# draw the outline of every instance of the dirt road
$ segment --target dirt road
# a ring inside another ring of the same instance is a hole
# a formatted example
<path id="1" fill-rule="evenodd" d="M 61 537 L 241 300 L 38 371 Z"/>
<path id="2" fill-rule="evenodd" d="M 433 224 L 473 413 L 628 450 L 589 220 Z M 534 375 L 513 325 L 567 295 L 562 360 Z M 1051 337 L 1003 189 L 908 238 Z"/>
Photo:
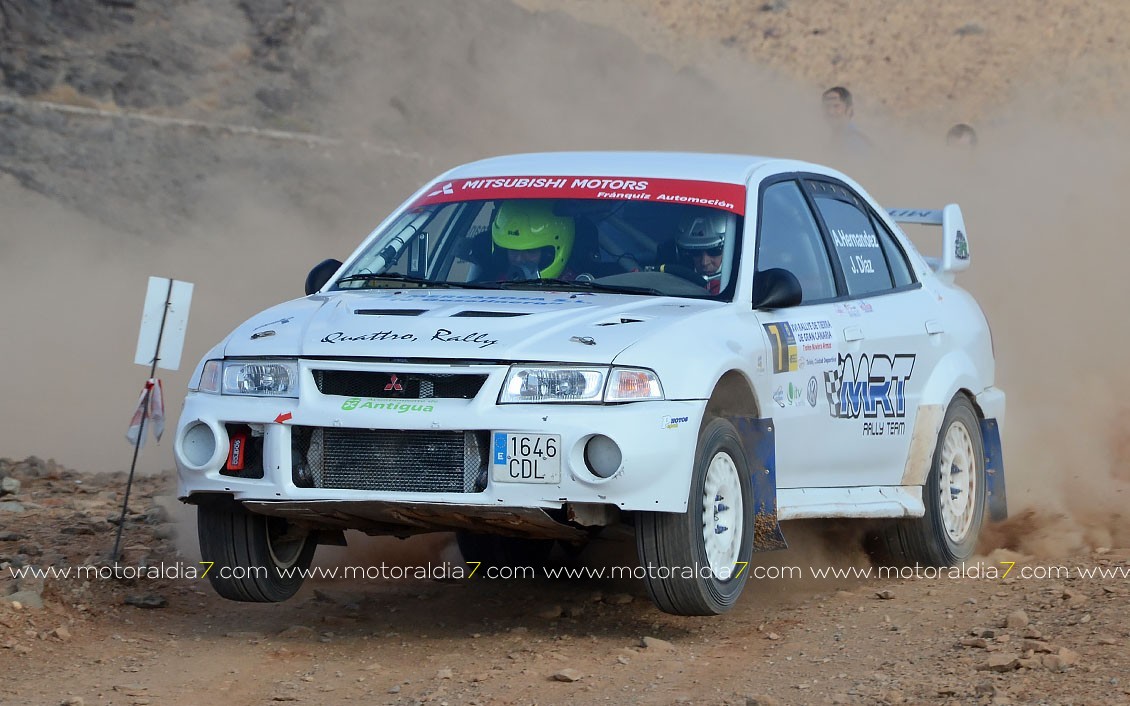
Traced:
<path id="1" fill-rule="evenodd" d="M 791 550 L 762 557 L 737 609 L 719 618 L 678 618 L 658 612 L 635 579 L 545 577 L 496 580 L 474 575 L 444 536 L 375 540 L 355 535 L 352 549 L 321 548 L 317 564 L 324 573 L 359 568 L 373 578 L 309 580 L 296 598 L 278 605 L 239 604 L 215 596 L 193 551 L 193 526 L 170 501 L 171 477 L 139 478 L 124 532 L 125 559 L 118 580 L 100 559 L 112 546 L 123 475 L 84 475 L 33 459 L 5 465 L 6 475 L 20 481 L 18 491 L 0 498 L 0 594 L 17 591 L 0 605 L 0 704 L 388 703 L 485 704 L 580 703 L 707 704 L 1042 703 L 1113 704 L 1130 702 L 1128 626 L 1123 616 L 1130 590 L 1130 550 L 1100 547 L 1068 559 L 1049 559 L 998 548 L 956 574 L 921 571 L 880 579 L 858 548 L 856 526 L 786 523 Z M 596 572 L 635 566 L 632 542 L 621 539 L 593 545 L 581 556 L 549 565 L 560 570 Z M 1051 519 L 1024 515 L 991 533 L 991 542 L 1018 547 Z M 27 568 L 54 572 L 47 580 L 34 578 Z"/>

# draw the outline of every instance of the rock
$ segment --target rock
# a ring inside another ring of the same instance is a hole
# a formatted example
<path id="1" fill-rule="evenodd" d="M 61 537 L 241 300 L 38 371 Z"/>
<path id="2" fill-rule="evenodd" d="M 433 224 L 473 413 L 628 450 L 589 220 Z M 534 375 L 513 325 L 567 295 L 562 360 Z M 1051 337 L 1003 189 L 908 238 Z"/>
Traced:
<path id="1" fill-rule="evenodd" d="M 11 477 L 5 477 L 0 480 L 0 496 L 8 494 L 13 495 L 17 494 L 20 490 L 21 484 L 19 480 Z"/>
<path id="2" fill-rule="evenodd" d="M 604 599 L 605 603 L 613 605 L 625 605 L 631 603 L 634 599 L 630 594 L 624 593 L 617 593 L 609 596 Z"/>
<path id="3" fill-rule="evenodd" d="M 60 626 L 53 631 L 53 634 L 59 639 L 63 641 L 68 641 L 71 637 L 69 630 L 64 626 Z"/>
<path id="4" fill-rule="evenodd" d="M 1019 657 L 1011 653 L 997 653 L 989 655 L 986 661 L 977 667 L 977 671 L 1009 672 L 1019 668 Z"/>
<path id="5" fill-rule="evenodd" d="M 641 639 L 641 646 L 656 651 L 674 651 L 674 645 L 670 642 L 662 639 L 646 636 Z"/>
<path id="6" fill-rule="evenodd" d="M 25 507 L 23 504 L 13 501 L 0 502 L 0 514 L 8 513 L 15 514 L 25 512 Z"/>
<path id="7" fill-rule="evenodd" d="M 895 593 L 889 589 L 886 589 L 876 592 L 877 597 L 882 600 L 891 600 L 895 598 Z"/>
<path id="8" fill-rule="evenodd" d="M 1067 603 L 1069 607 L 1078 607 L 1087 602 L 1089 598 L 1083 593 L 1069 588 L 1065 588 L 1062 593 L 1062 597 Z"/>
<path id="9" fill-rule="evenodd" d="M 537 614 L 539 618 L 552 619 L 560 618 L 563 613 L 563 608 L 559 605 L 555 605 L 547 609 L 541 611 Z"/>
<path id="10" fill-rule="evenodd" d="M 387 693 L 392 694 L 398 694 L 401 690 L 401 686 L 398 684 L 391 687 L 387 690 Z"/>
<path id="11" fill-rule="evenodd" d="M 1066 671 L 1068 667 L 1076 665 L 1079 661 L 1079 654 L 1065 647 L 1061 647 L 1056 654 L 1042 655 L 1041 660 L 1044 667 L 1052 671 L 1061 672 Z"/>
<path id="12" fill-rule="evenodd" d="M 19 604 L 22 608 L 42 609 L 44 604 L 41 596 L 38 592 L 24 590 L 16 592 L 0 598 L 0 600 L 15 604 Z"/>
<path id="13" fill-rule="evenodd" d="M 84 706 L 85 702 L 82 697 L 71 697 L 66 699 L 61 702 L 61 706 Z"/>
<path id="14" fill-rule="evenodd" d="M 284 629 L 277 634 L 277 637 L 285 639 L 308 638 L 313 638 L 316 634 L 312 628 L 300 625 L 293 625 Z"/>
<path id="15" fill-rule="evenodd" d="M 167 599 L 158 594 L 132 594 L 125 597 L 123 601 L 124 604 L 144 609 L 156 609 L 165 608 L 168 604 Z"/>
<path id="16" fill-rule="evenodd" d="M 582 675 L 577 669 L 567 668 L 558 671 L 552 675 L 552 679 L 556 681 L 567 682 L 575 682 L 582 679 Z"/>
<path id="17" fill-rule="evenodd" d="M 1023 628 L 1029 625 L 1029 619 L 1026 613 L 1022 610 L 1017 610 L 1010 613 L 1006 618 L 1004 626 L 1007 628 Z"/>
<path id="18" fill-rule="evenodd" d="M 437 671 L 436 677 L 439 679 L 452 679 L 454 675 L 453 669 L 447 668 L 442 668 Z"/>
<path id="19" fill-rule="evenodd" d="M 976 648 L 987 649 L 990 643 L 985 638 L 975 637 L 973 638 L 963 638 L 960 642 L 961 645 L 967 647 L 972 647 Z"/>
<path id="20" fill-rule="evenodd" d="M 1049 643 L 1040 640 L 1026 639 L 1021 642 L 1021 649 L 1026 651 L 1030 650 L 1037 653 L 1052 653 L 1055 651 Z"/>
<path id="21" fill-rule="evenodd" d="M 771 696 L 765 695 L 747 695 L 745 698 L 745 706 L 781 706 L 781 702 L 777 699 Z"/>

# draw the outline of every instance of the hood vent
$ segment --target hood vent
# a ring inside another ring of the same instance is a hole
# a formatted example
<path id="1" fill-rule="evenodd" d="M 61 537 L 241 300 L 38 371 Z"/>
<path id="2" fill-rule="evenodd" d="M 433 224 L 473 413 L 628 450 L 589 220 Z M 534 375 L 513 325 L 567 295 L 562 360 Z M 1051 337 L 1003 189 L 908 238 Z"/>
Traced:
<path id="1" fill-rule="evenodd" d="M 422 315 L 428 311 L 423 309 L 358 309 L 353 312 L 357 315 L 390 316 L 396 316 L 409 317 Z"/>
<path id="2" fill-rule="evenodd" d="M 454 318 L 458 317 L 477 318 L 502 318 L 523 316 L 528 314 L 525 312 L 512 312 L 490 311 L 463 310 L 450 316 Z"/>
<path id="3" fill-rule="evenodd" d="M 608 326 L 643 322 L 643 319 L 626 317 L 618 317 L 615 319 L 595 324 L 598 326 Z"/>

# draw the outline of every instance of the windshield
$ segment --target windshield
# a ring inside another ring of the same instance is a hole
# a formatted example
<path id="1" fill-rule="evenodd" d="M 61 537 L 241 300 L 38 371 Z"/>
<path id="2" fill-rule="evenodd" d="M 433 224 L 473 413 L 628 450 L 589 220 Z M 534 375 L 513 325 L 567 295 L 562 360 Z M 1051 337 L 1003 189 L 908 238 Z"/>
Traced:
<path id="1" fill-rule="evenodd" d="M 744 201 L 744 186 L 668 180 L 599 179 L 612 188 L 592 190 L 592 198 L 573 198 L 589 192 L 577 189 L 513 188 L 514 183 L 544 182 L 568 184 L 574 177 L 514 178 L 452 181 L 418 200 L 394 222 L 380 232 L 351 261 L 334 285 L 335 289 L 422 287 L 513 289 L 575 289 L 728 299 L 732 296 Z M 464 195 L 483 182 L 496 182 L 505 186 Z M 683 185 L 683 193 L 670 193 L 670 184 Z"/>

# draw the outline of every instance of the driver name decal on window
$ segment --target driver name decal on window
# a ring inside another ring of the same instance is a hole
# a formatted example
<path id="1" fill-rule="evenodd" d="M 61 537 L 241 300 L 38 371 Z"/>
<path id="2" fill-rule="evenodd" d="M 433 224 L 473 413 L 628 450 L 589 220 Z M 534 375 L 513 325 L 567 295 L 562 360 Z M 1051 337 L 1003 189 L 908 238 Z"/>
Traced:
<path id="1" fill-rule="evenodd" d="M 460 179 L 439 183 L 413 203 L 413 208 L 429 205 L 472 199 L 532 199 L 557 198 L 636 200 L 712 207 L 740 215 L 744 213 L 746 189 L 743 185 L 729 183 L 691 180 L 628 177 L 562 176 L 509 176 L 488 178 Z"/>

